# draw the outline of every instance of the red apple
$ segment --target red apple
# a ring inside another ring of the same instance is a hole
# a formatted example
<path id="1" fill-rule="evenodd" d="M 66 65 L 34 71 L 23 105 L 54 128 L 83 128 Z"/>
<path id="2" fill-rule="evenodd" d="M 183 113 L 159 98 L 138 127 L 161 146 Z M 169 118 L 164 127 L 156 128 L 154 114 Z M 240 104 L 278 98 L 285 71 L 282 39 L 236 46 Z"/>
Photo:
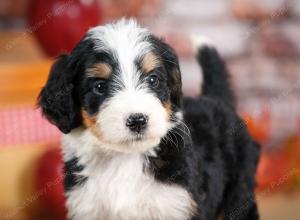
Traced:
<path id="1" fill-rule="evenodd" d="M 54 148 L 45 153 L 39 161 L 37 170 L 36 179 L 37 196 L 44 210 L 46 210 L 48 215 L 58 220 L 64 220 L 66 215 L 65 202 L 63 182 L 63 175 L 64 177 L 63 168 L 63 162 L 59 148 Z"/>
<path id="2" fill-rule="evenodd" d="M 54 57 L 64 52 L 70 52 L 83 36 L 90 27 L 100 24 L 102 19 L 101 15 L 101 11 L 97 0 L 33 0 L 29 12 L 29 25 L 28 33 L 34 32 L 42 47 L 47 54 Z"/>

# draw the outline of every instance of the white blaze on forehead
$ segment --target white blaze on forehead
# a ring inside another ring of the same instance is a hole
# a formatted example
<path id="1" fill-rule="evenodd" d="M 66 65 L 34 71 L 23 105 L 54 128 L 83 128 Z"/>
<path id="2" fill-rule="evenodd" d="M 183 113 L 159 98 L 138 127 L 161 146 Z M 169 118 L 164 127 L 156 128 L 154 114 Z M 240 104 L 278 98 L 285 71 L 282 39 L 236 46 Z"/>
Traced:
<path id="1" fill-rule="evenodd" d="M 136 60 L 141 58 L 145 54 L 151 51 L 151 44 L 144 39 L 151 34 L 147 29 L 141 27 L 137 24 L 135 20 L 129 20 L 123 19 L 116 23 L 111 24 L 94 28 L 91 29 L 88 33 L 89 39 L 94 39 L 96 44 L 95 49 L 101 51 L 105 51 L 112 54 L 115 58 L 118 63 L 120 71 L 120 79 L 115 79 L 117 83 L 121 84 L 125 86 L 126 90 L 134 90 L 138 87 L 139 77 L 140 73 L 139 73 L 135 63 Z"/>
<path id="2" fill-rule="evenodd" d="M 173 125 L 169 120 L 169 116 L 166 110 L 158 98 L 145 84 L 139 81 L 141 74 L 135 62 L 145 58 L 145 55 L 151 53 L 153 49 L 152 44 L 146 39 L 152 35 L 147 29 L 142 28 L 133 20 L 126 20 L 124 19 L 116 23 L 98 27 L 92 29 L 88 32 L 87 39 L 94 41 L 96 51 L 108 53 L 113 56 L 114 61 L 117 62 L 119 72 L 113 75 L 113 82 L 118 86 L 111 86 L 111 89 L 116 89 L 113 95 L 102 104 L 96 117 L 97 127 L 101 132 L 101 140 L 104 148 L 120 152 L 143 152 L 157 146 L 168 131 Z M 126 121 L 129 116 L 135 113 L 141 113 L 148 116 L 147 128 L 142 135 L 142 139 L 136 141 L 136 134 L 132 133 L 126 125 Z M 155 63 L 155 57 L 146 58 Z"/>

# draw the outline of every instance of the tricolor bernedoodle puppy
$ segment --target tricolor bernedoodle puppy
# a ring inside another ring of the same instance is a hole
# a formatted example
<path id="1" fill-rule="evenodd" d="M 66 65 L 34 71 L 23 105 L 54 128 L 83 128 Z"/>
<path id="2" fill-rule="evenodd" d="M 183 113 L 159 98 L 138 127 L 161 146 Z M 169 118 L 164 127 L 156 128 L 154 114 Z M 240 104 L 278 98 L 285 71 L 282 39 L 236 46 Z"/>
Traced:
<path id="1" fill-rule="evenodd" d="M 68 218 L 75 220 L 183 220 L 193 219 L 202 220 L 227 219 L 252 220 L 259 219 L 254 193 L 256 168 L 259 154 L 259 146 L 248 134 L 244 123 L 236 114 L 233 94 L 229 85 L 228 73 L 222 60 L 213 46 L 198 45 L 197 60 L 202 65 L 204 82 L 201 95 L 195 99 L 182 97 L 181 74 L 177 56 L 171 47 L 132 20 L 124 19 L 115 23 L 90 29 L 71 53 L 61 56 L 52 67 L 48 80 L 39 97 L 39 103 L 45 116 L 63 132 L 62 148 L 65 165 L 65 193 L 67 200 Z"/>

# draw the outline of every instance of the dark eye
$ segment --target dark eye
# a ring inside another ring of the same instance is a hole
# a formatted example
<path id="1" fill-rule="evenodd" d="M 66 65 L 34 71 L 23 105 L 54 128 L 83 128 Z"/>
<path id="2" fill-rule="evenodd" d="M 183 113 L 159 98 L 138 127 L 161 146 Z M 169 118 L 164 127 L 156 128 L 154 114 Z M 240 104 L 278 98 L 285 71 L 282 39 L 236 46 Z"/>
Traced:
<path id="1" fill-rule="evenodd" d="M 159 84 L 159 79 L 157 75 L 153 74 L 154 75 L 150 75 L 148 78 L 148 82 L 151 87 L 156 88 Z"/>
<path id="2" fill-rule="evenodd" d="M 94 83 L 93 88 L 93 92 L 96 94 L 101 95 L 105 92 L 106 86 L 106 82 L 103 80 L 99 80 L 95 82 Z"/>

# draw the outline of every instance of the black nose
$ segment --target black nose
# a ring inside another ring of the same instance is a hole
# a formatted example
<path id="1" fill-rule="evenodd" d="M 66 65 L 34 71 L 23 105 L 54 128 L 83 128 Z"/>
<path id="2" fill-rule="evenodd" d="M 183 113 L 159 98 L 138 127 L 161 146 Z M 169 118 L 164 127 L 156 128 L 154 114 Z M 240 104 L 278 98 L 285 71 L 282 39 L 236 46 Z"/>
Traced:
<path id="1" fill-rule="evenodd" d="M 128 118 L 126 122 L 126 125 L 130 130 L 134 132 L 138 132 L 138 133 L 145 129 L 147 127 L 148 117 L 149 116 L 139 113 L 135 113 L 137 114 L 131 114 Z"/>

